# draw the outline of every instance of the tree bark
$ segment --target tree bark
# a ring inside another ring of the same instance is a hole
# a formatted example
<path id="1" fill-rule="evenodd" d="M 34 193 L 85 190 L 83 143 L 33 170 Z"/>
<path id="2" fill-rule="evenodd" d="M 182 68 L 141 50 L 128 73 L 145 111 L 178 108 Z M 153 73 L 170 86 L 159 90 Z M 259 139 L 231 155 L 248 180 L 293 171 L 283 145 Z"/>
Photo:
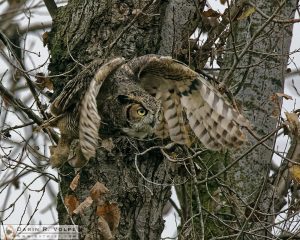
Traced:
<path id="1" fill-rule="evenodd" d="M 180 239 L 213 239 L 219 237 L 226 239 L 273 239 L 272 228 L 276 216 L 283 206 L 286 191 L 278 191 L 277 181 L 270 182 L 269 176 L 273 151 L 272 150 L 276 135 L 272 135 L 265 143 L 269 148 L 260 144 L 252 150 L 249 149 L 259 141 L 249 134 L 248 143 L 238 150 L 220 153 L 204 153 L 193 159 L 200 167 L 196 178 L 176 189 L 182 206 L 182 227 L 180 231 Z M 288 20 L 293 19 L 296 5 L 296 1 L 284 1 L 276 4 L 272 1 L 256 1 L 255 5 L 264 12 L 264 16 L 257 11 L 242 19 L 238 19 L 252 7 L 247 1 L 235 1 L 224 16 L 222 22 L 230 23 L 230 32 L 224 31 L 226 27 L 220 24 L 208 33 L 208 37 L 216 39 L 220 36 L 228 41 L 222 54 L 217 54 L 217 61 L 221 66 L 221 71 L 218 78 L 221 87 L 225 86 L 233 95 L 242 112 L 251 122 L 256 135 L 262 137 L 274 131 L 278 122 L 280 112 L 281 99 L 274 99 L 274 94 L 283 92 L 284 80 L 292 34 L 292 25 Z M 206 47 L 197 59 L 204 59 L 208 55 Z M 216 51 L 222 50 L 222 45 L 219 43 L 215 45 Z M 210 56 L 215 56 L 210 48 Z M 203 46 L 210 45 L 208 40 Z M 287 21 L 277 21 L 283 18 Z M 212 35 L 216 32 L 220 35 Z"/>
<path id="2" fill-rule="evenodd" d="M 55 93 L 53 97 L 57 96 L 65 84 L 83 69 L 92 61 L 97 58 L 101 60 L 118 56 L 122 56 L 128 59 L 138 56 L 151 53 L 160 53 L 171 55 L 183 48 L 183 43 L 195 29 L 197 16 L 194 1 L 178 0 L 170 1 L 134 0 L 116 1 L 100 1 L 94 0 L 90 1 L 72 0 L 66 6 L 59 8 L 50 33 L 49 47 L 51 54 L 51 62 L 49 66 L 52 75 L 64 74 L 53 78 Z M 66 165 L 60 169 L 61 177 L 61 189 L 60 194 L 62 198 L 68 195 L 75 196 L 81 203 L 89 195 L 89 191 L 97 181 L 103 184 L 109 189 L 109 193 L 105 195 L 105 202 L 116 203 L 121 213 L 120 223 L 115 234 L 115 239 L 159 239 L 164 226 L 162 211 L 171 194 L 170 190 L 174 175 L 170 168 L 169 163 L 163 157 L 159 150 L 152 150 L 142 155 L 136 156 L 152 146 L 163 144 L 157 141 L 149 142 L 138 141 L 122 136 L 107 136 L 101 140 L 109 143 L 109 147 L 105 146 L 100 147 L 95 158 L 91 160 L 81 171 L 80 183 L 75 191 L 70 190 L 69 186 L 74 176 L 74 170 Z M 87 208 L 83 214 L 72 216 L 73 220 L 82 227 L 80 233 L 80 239 L 107 239 L 99 232 L 94 208 Z M 59 224 L 67 224 L 71 223 L 62 200 L 59 197 L 58 206 Z M 91 78 L 97 68 L 93 67 L 83 74 L 85 78 Z M 170 26 L 176 27 L 176 31 L 170 30 Z M 172 39 L 172 45 L 168 44 Z"/>
<path id="3" fill-rule="evenodd" d="M 231 76 L 225 80 L 226 87 L 230 88 L 238 100 L 238 105 L 243 106 L 245 116 L 251 121 L 255 133 L 261 137 L 265 136 L 273 131 L 276 127 L 281 109 L 281 99 L 277 101 L 275 93 L 283 93 L 284 81 L 289 54 L 290 45 L 292 36 L 292 24 L 275 22 L 279 17 L 287 20 L 294 18 L 294 11 L 297 1 L 285 1 L 274 4 L 274 1 L 255 1 L 256 7 L 262 10 L 267 16 L 263 16 L 257 12 L 247 19 L 243 20 L 234 21 L 232 34 L 227 48 L 223 67 L 232 68 L 233 63 L 238 62 Z M 246 234 L 248 238 L 263 239 L 267 236 L 272 236 L 271 229 L 278 211 L 284 206 L 282 205 L 284 196 L 280 196 L 276 190 L 277 186 L 269 181 L 269 177 L 274 145 L 276 138 L 276 134 L 268 138 L 264 143 L 270 147 L 269 149 L 261 144 L 241 159 L 227 172 L 227 185 L 232 187 L 235 192 L 230 194 L 234 202 L 236 208 L 235 212 L 239 212 L 240 224 L 244 231 L 254 226 L 263 229 L 263 231 L 256 230 L 255 234 L 260 234 L 260 236 L 252 236 L 251 234 L 239 233 L 239 236 L 243 238 Z M 249 135 L 249 144 L 232 154 L 233 161 L 258 141 Z M 220 76 L 227 77 L 229 71 L 223 71 Z M 245 50 L 247 50 L 243 56 L 240 54 Z M 255 225 L 250 225 L 254 222 L 259 223 Z M 240 60 L 235 56 L 241 56 Z M 249 45 L 249 48 L 245 49 Z"/>

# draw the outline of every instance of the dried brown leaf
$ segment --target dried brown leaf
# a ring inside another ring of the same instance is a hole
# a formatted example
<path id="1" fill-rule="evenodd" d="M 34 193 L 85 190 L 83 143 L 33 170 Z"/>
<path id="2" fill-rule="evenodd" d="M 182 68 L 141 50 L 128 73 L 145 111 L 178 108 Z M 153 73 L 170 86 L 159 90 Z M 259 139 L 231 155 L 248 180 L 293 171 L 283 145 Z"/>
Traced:
<path id="1" fill-rule="evenodd" d="M 1 96 L 1 97 L 3 101 L 3 105 L 8 108 L 11 104 L 10 105 L 10 101 L 9 97 L 8 97 L 4 95 Z"/>
<path id="2" fill-rule="evenodd" d="M 73 211 L 74 214 L 83 213 L 85 209 L 90 207 L 92 205 L 93 201 L 91 197 L 89 196 Z"/>
<path id="3" fill-rule="evenodd" d="M 103 217 L 99 217 L 98 222 L 98 228 L 104 240 L 112 240 L 113 238 L 113 236 L 108 224 L 104 218 Z"/>
<path id="4" fill-rule="evenodd" d="M 279 109 L 273 109 L 273 111 L 271 113 L 272 116 L 277 118 L 280 114 L 280 113 Z"/>
<path id="5" fill-rule="evenodd" d="M 64 203 L 67 208 L 70 215 L 72 215 L 74 210 L 79 206 L 79 202 L 77 198 L 73 195 L 66 195 L 64 199 Z"/>
<path id="6" fill-rule="evenodd" d="M 277 97 L 282 97 L 286 99 L 287 100 L 292 100 L 294 99 L 290 96 L 286 94 L 282 93 L 276 93 Z"/>
<path id="7" fill-rule="evenodd" d="M 92 188 L 90 191 L 90 195 L 91 197 L 94 201 L 98 201 L 101 200 L 102 195 L 103 195 L 108 192 L 110 191 L 105 187 L 105 185 L 99 182 L 96 182 L 96 183 Z"/>
<path id="8" fill-rule="evenodd" d="M 36 78 L 36 82 L 35 82 L 37 87 L 42 90 L 46 88 L 50 90 L 53 90 L 53 84 L 50 78 L 44 75 L 46 74 L 43 73 L 37 73 L 35 77 Z"/>
<path id="9" fill-rule="evenodd" d="M 44 32 L 42 35 L 43 45 L 44 47 L 48 44 L 49 40 L 49 32 Z"/>
<path id="10" fill-rule="evenodd" d="M 298 165 L 293 165 L 293 166 L 289 168 L 291 175 L 292 179 L 298 183 L 299 185 L 300 181 L 300 166 Z"/>
<path id="11" fill-rule="evenodd" d="M 256 10 L 255 7 L 251 7 L 247 9 L 237 18 L 237 20 L 241 20 L 245 19 L 250 16 L 254 13 L 255 13 Z"/>
<path id="12" fill-rule="evenodd" d="M 78 172 L 72 181 L 70 185 L 70 188 L 73 192 L 77 187 L 79 182 L 80 176 L 80 175 Z"/>
<path id="13" fill-rule="evenodd" d="M 119 224 L 120 218 L 120 210 L 117 204 L 118 203 L 112 203 L 106 202 L 106 203 L 102 205 L 97 207 L 97 211 L 96 213 L 99 217 L 103 217 L 105 219 L 109 226 L 112 232 L 114 232 L 117 228 Z"/>
<path id="14" fill-rule="evenodd" d="M 221 14 L 218 12 L 212 9 L 208 9 L 207 11 L 202 12 L 202 15 L 205 17 L 214 17 L 215 18 L 220 16 Z"/>
<path id="15" fill-rule="evenodd" d="M 272 94 L 269 98 L 269 100 L 276 104 L 278 104 L 278 98 L 276 94 Z"/>
<path id="16" fill-rule="evenodd" d="M 292 124 L 296 124 L 295 125 L 299 123 L 298 115 L 297 114 L 292 112 L 293 113 L 285 112 L 286 117 L 288 122 Z"/>
<path id="17" fill-rule="evenodd" d="M 299 119 L 297 114 L 292 112 L 293 113 L 285 112 L 286 117 L 287 119 L 289 130 L 294 134 L 299 135 L 300 126 Z"/>

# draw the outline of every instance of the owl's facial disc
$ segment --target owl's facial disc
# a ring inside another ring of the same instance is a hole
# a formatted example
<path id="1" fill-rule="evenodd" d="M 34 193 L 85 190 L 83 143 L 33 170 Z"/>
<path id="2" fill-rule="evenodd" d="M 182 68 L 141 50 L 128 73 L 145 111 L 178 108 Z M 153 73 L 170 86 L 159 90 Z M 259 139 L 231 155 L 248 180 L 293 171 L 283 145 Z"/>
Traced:
<path id="1" fill-rule="evenodd" d="M 156 117 L 155 112 L 156 114 L 156 109 L 152 107 L 152 102 L 143 96 L 144 97 L 135 96 L 137 95 L 132 94 L 132 96 L 124 95 L 119 95 L 117 99 L 121 104 L 122 110 L 124 115 L 123 115 L 127 122 L 120 122 L 120 127 L 123 132 L 127 135 L 133 137 L 142 139 L 153 135 Z M 144 95 L 147 96 L 149 95 Z"/>
<path id="2" fill-rule="evenodd" d="M 140 103 L 131 103 L 126 106 L 125 111 L 126 109 L 126 115 L 128 127 L 122 128 L 122 131 L 127 135 L 133 137 L 142 139 L 148 137 L 148 136 L 153 134 L 154 118 L 154 117 L 151 111 L 147 109 Z"/>

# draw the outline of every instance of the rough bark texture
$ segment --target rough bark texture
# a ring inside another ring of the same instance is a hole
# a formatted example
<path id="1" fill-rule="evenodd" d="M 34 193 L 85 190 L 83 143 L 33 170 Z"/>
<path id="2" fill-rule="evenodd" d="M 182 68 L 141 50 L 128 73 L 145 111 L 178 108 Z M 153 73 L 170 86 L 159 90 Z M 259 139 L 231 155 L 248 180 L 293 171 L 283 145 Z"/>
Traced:
<path id="1" fill-rule="evenodd" d="M 236 69 L 232 76 L 231 86 L 233 92 L 243 107 L 245 116 L 252 122 L 253 130 L 261 136 L 264 136 L 275 129 L 280 111 L 277 104 L 272 99 L 273 93 L 283 92 L 285 72 L 287 63 L 292 34 L 292 24 L 275 23 L 271 21 L 269 25 L 264 28 L 260 34 L 251 45 L 247 52 L 239 62 L 238 67 L 245 67 L 240 69 Z M 240 202 L 236 196 L 234 197 L 239 210 L 244 222 L 244 205 L 246 203 L 260 211 L 270 214 L 279 211 L 282 206 L 276 204 L 280 196 L 276 196 L 276 187 L 267 181 L 269 174 L 272 155 L 272 151 L 261 145 L 260 145 L 238 162 L 228 173 L 228 186 L 232 186 L 244 203 Z M 235 57 L 233 45 L 236 47 L 237 55 L 239 55 L 243 49 L 254 35 L 263 25 L 268 20 L 256 12 L 255 14 L 245 20 L 234 22 L 233 38 L 230 38 L 229 50 L 225 57 L 225 66 L 230 68 Z M 275 18 L 282 17 L 286 19 L 293 18 L 293 11 L 297 1 L 286 1 Z M 279 6 L 272 1 L 255 1 L 257 7 L 263 10 L 266 15 L 272 16 Z M 233 154 L 233 159 L 242 154 L 251 144 L 255 144 L 258 141 L 249 136 L 249 144 L 245 146 L 239 151 Z M 252 218 L 253 221 L 265 221 L 270 224 L 274 221 L 274 216 L 257 216 Z M 274 140 L 274 136 L 264 143 L 272 148 Z M 248 216 L 252 209 L 248 209 Z M 225 76 L 227 72 L 223 72 Z"/>
<path id="2" fill-rule="evenodd" d="M 49 69 L 52 75 L 65 74 L 53 80 L 56 92 L 55 97 L 66 83 L 82 70 L 81 64 L 86 65 L 96 58 L 103 59 L 110 58 L 114 56 L 122 56 L 128 59 L 145 54 L 158 52 L 170 55 L 179 49 L 183 40 L 180 36 L 188 36 L 195 28 L 193 19 L 197 8 L 193 7 L 193 1 L 151 1 L 147 0 L 103 1 L 94 0 L 90 1 L 72 0 L 64 7 L 60 8 L 56 16 L 50 35 L 49 48 L 51 52 L 51 62 Z M 124 137 L 112 136 L 112 149 L 100 148 L 95 159 L 90 161 L 81 171 L 81 179 L 78 187 L 73 193 L 69 188 L 69 184 L 74 176 L 74 170 L 66 165 L 62 169 L 61 193 L 63 197 L 68 194 L 75 195 L 81 202 L 87 197 L 92 186 L 98 181 L 104 184 L 111 191 L 104 196 L 106 201 L 116 203 L 121 211 L 121 219 L 116 235 L 116 239 L 159 239 L 164 226 L 162 215 L 162 210 L 170 196 L 170 188 L 173 177 L 168 163 L 158 151 L 154 150 L 137 158 L 137 164 L 140 171 L 148 180 L 158 184 L 153 184 L 146 181 L 137 171 L 134 158 L 137 153 L 159 143 L 155 142 L 141 142 Z M 82 226 L 81 233 L 81 239 L 101 239 L 95 215 L 95 209 L 89 207 L 82 216 L 72 216 L 76 223 Z M 59 200 L 58 207 L 60 225 L 70 223 L 70 219 L 63 204 Z M 176 27 L 176 32 L 171 31 L 165 36 L 165 29 L 171 25 Z M 86 77 L 91 77 L 93 73 L 86 73 Z M 171 38 L 174 45 L 167 44 Z M 180 22 L 177 26 L 176 20 Z M 177 17 L 172 18 L 172 14 Z"/>
<path id="3" fill-rule="evenodd" d="M 270 171 L 272 152 L 261 145 L 236 162 L 234 162 L 258 141 L 248 135 L 249 142 L 240 149 L 235 151 L 231 151 L 227 154 L 218 153 L 202 154 L 199 159 L 195 159 L 201 168 L 196 180 L 177 188 L 182 206 L 190 206 L 182 211 L 182 222 L 188 221 L 193 216 L 193 223 L 185 224 L 180 233 L 181 239 L 213 239 L 221 236 L 225 239 L 268 239 L 272 239 L 272 225 L 278 212 L 283 206 L 283 196 L 279 196 L 276 191 L 277 186 L 268 179 Z M 276 127 L 280 110 L 277 104 L 271 98 L 274 93 L 283 92 L 283 85 L 292 34 L 292 24 L 276 23 L 272 21 L 260 33 L 240 60 L 239 63 L 231 76 L 225 83 L 234 95 L 238 106 L 240 106 L 244 115 L 251 121 L 254 131 L 261 137 L 273 131 Z M 232 34 L 228 33 L 228 39 L 222 66 L 225 70 L 221 71 L 219 81 L 223 80 L 233 65 L 235 57 L 241 54 L 244 48 L 265 23 L 268 19 L 256 12 L 243 20 L 231 19 Z M 296 1 L 286 1 L 286 3 L 277 14 L 275 18 L 292 19 Z M 267 16 L 272 16 L 279 6 L 272 1 L 256 1 L 255 3 Z M 265 143 L 272 148 L 275 137 L 272 137 Z M 245 5 L 243 12 L 251 7 Z M 220 174 L 225 168 L 230 166 L 229 169 Z M 201 202 L 197 201 L 198 191 Z M 193 185 L 197 185 L 198 189 L 194 189 Z M 202 215 L 199 210 L 200 206 L 202 210 Z M 235 1 L 239 3 L 248 1 Z M 210 176 L 214 179 L 207 180 Z M 200 231 L 204 232 L 202 237 Z"/>

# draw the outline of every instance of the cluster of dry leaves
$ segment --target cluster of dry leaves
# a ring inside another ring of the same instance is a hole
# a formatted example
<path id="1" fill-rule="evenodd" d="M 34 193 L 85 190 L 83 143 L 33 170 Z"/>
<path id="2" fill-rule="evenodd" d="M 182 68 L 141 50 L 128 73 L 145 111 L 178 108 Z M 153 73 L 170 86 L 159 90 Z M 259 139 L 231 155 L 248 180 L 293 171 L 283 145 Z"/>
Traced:
<path id="1" fill-rule="evenodd" d="M 105 200 L 105 195 L 110 191 L 102 183 L 98 182 L 90 189 L 90 194 L 86 197 L 84 201 L 80 203 L 75 194 L 70 194 L 65 196 L 64 199 L 65 206 L 66 206 L 70 215 L 84 215 L 87 210 L 93 210 L 96 217 L 98 221 L 98 228 L 104 240 L 113 240 L 120 220 L 120 210 L 117 203 L 112 203 Z M 80 177 L 79 172 L 74 178 L 70 185 L 70 188 L 74 193 L 79 183 Z"/>
<path id="2" fill-rule="evenodd" d="M 289 166 L 289 170 L 292 180 L 296 182 L 298 185 L 300 182 L 300 130 L 299 111 L 295 111 L 293 112 L 285 112 L 286 120 L 284 123 L 284 134 L 286 135 L 290 135 L 290 136 L 292 140 L 292 144 L 293 146 L 291 148 L 293 152 L 290 155 L 290 160 L 291 160 L 288 165 Z M 271 100 L 281 109 L 281 105 L 278 100 L 278 98 L 283 98 L 287 100 L 292 100 L 294 99 L 290 96 L 283 93 L 275 93 Z"/>

